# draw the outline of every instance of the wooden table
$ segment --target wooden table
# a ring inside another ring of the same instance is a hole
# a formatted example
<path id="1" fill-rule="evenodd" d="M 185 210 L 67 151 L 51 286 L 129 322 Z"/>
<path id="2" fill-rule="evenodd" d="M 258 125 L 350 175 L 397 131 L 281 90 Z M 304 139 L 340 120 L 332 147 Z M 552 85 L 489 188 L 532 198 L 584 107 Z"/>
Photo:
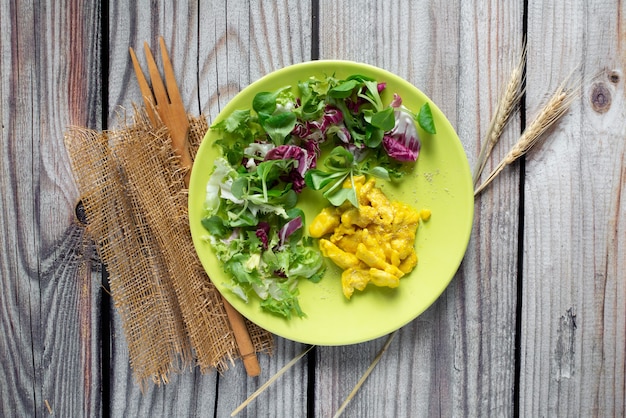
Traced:
<path id="1" fill-rule="evenodd" d="M 293 63 L 326 58 L 355 60 L 377 65 L 410 80 L 438 104 L 458 132 L 472 167 L 496 102 L 521 51 L 524 36 L 528 42 L 526 97 L 487 166 L 488 171 L 498 162 L 558 84 L 570 73 L 584 80 L 581 92 L 568 114 L 525 158 L 506 169 L 476 202 L 474 230 L 465 259 L 447 290 L 432 307 L 400 331 L 381 361 L 344 413 L 350 417 L 467 416 L 624 416 L 626 409 L 626 107 L 624 99 L 626 8 L 619 0 L 560 2 L 535 0 L 525 1 L 238 1 L 163 2 L 146 0 L 95 4 L 81 1 L 43 2 L 0 0 L 0 105 L 1 117 L 0 194 L 2 244 L 0 258 L 0 416 L 226 416 L 288 361 L 304 349 L 303 345 L 277 338 L 274 356 L 261 356 L 262 375 L 249 379 L 240 363 L 222 375 L 195 371 L 173 376 L 170 384 L 141 391 L 132 378 L 124 336 L 96 258 L 91 259 L 92 270 L 79 269 L 81 233 L 73 212 L 79 197 L 63 143 L 63 132 L 72 124 L 98 129 L 114 128 L 118 110 L 141 100 L 127 50 L 163 35 L 170 50 L 187 110 L 212 118 L 242 87 L 272 71 Z M 353 346 L 316 348 L 250 405 L 240 416 L 332 416 L 385 342 L 381 339 Z"/>

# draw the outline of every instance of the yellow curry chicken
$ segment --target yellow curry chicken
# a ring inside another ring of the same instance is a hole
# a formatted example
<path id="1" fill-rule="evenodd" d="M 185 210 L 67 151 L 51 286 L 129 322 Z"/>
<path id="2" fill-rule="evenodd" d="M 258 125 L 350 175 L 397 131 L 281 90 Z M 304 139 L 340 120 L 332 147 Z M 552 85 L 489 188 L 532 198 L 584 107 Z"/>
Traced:
<path id="1" fill-rule="evenodd" d="M 420 220 L 427 221 L 430 217 L 430 211 L 426 209 L 418 211 L 401 202 L 389 201 L 381 189 L 376 187 L 374 178 L 366 181 L 364 176 L 354 177 L 354 184 L 359 204 L 358 209 L 348 202 L 340 207 L 326 207 L 314 219 L 309 227 L 309 232 L 312 237 L 319 238 L 319 246 L 324 256 L 329 258 L 339 267 L 344 270 L 341 279 L 343 292 L 346 298 L 350 299 L 355 289 L 361 291 L 370 283 L 377 286 L 398 287 L 402 277 L 414 269 L 417 263 L 417 255 L 414 248 L 415 237 Z M 342 186 L 352 187 L 349 180 Z"/>

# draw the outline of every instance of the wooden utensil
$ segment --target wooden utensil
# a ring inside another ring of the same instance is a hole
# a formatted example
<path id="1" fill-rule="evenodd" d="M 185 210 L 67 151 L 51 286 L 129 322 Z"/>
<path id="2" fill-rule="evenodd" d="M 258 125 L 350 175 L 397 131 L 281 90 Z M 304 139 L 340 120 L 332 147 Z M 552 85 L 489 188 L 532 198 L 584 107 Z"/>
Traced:
<path id="1" fill-rule="evenodd" d="M 188 140 L 189 122 L 175 78 L 172 65 L 163 38 L 159 37 L 165 80 L 164 84 L 155 61 L 148 44 L 144 42 L 144 47 L 150 78 L 153 84 L 151 88 L 142 71 L 133 49 L 129 48 L 131 57 L 148 116 L 152 123 L 156 124 L 159 118 L 167 127 L 170 133 L 173 150 L 180 158 L 180 165 L 187 170 L 184 178 L 185 184 L 188 188 L 192 165 L 192 161 L 189 151 Z M 248 376 L 258 376 L 260 372 L 260 367 L 256 353 L 242 315 L 232 307 L 226 299 L 222 298 L 223 303 L 242 359 Z"/>

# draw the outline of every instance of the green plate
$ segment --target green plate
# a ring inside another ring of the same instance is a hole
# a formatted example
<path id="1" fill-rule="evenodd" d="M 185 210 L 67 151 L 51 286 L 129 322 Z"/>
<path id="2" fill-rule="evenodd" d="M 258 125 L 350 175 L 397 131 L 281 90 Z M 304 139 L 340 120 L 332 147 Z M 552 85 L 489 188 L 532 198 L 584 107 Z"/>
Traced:
<path id="1" fill-rule="evenodd" d="M 467 248 L 473 221 L 473 189 L 469 165 L 462 146 L 452 126 L 436 105 L 418 89 L 398 76 L 376 67 L 348 61 L 313 61 L 290 66 L 274 72 L 251 84 L 230 101 L 213 122 L 221 120 L 237 109 L 248 109 L 252 107 L 252 99 L 258 92 L 275 90 L 289 84 L 296 90 L 298 81 L 305 80 L 314 75 L 320 76 L 331 75 L 341 79 L 353 74 L 362 74 L 388 84 L 382 95 L 384 104 L 390 103 L 394 91 L 401 95 L 404 105 L 416 113 L 427 100 L 430 104 L 437 130 L 437 135 L 429 135 L 420 129 L 422 147 L 413 171 L 397 185 L 377 181 L 390 199 L 402 201 L 418 209 L 426 208 L 432 211 L 431 219 L 419 227 L 415 245 L 419 261 L 415 269 L 403 278 L 396 289 L 380 288 L 370 285 L 362 292 L 356 291 L 349 301 L 343 296 L 340 277 L 342 272 L 328 260 L 329 267 L 323 279 L 317 284 L 304 280 L 300 280 L 300 304 L 307 317 L 287 320 L 263 311 L 256 300 L 245 303 L 223 286 L 231 279 L 223 270 L 205 237 L 207 233 L 200 223 L 204 213 L 205 187 L 213 168 L 213 161 L 220 153 L 219 147 L 213 145 L 218 136 L 209 129 L 200 147 L 194 163 L 189 190 L 189 216 L 191 233 L 196 250 L 205 269 L 220 292 L 243 315 L 266 330 L 285 338 L 304 343 L 320 345 L 345 345 L 367 341 L 387 334 L 407 324 L 428 308 L 443 292 L 455 274 Z M 299 204 L 309 222 L 327 203 L 318 192 L 306 190 L 300 195 Z"/>

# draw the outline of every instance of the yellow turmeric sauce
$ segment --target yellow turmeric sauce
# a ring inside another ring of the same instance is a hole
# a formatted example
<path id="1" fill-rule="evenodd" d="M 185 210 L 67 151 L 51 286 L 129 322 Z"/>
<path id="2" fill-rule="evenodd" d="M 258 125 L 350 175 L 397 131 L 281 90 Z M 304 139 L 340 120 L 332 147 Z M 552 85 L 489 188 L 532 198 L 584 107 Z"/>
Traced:
<path id="1" fill-rule="evenodd" d="M 324 208 L 313 220 L 309 227 L 309 232 L 312 237 L 319 238 L 319 246 L 324 256 L 329 258 L 343 270 L 341 279 L 343 292 L 346 298 L 350 299 L 355 289 L 361 291 L 370 283 L 377 286 L 386 286 L 392 288 L 399 286 L 400 278 L 412 271 L 417 263 L 417 255 L 414 248 L 416 234 L 420 220 L 427 221 L 430 217 L 430 211 L 426 208 L 419 211 L 399 201 L 390 202 L 381 189 L 376 187 L 374 178 L 366 181 L 364 176 L 354 177 L 354 184 L 359 204 L 358 209 L 348 202 L 341 206 Z M 353 187 L 349 179 L 342 187 Z"/>

